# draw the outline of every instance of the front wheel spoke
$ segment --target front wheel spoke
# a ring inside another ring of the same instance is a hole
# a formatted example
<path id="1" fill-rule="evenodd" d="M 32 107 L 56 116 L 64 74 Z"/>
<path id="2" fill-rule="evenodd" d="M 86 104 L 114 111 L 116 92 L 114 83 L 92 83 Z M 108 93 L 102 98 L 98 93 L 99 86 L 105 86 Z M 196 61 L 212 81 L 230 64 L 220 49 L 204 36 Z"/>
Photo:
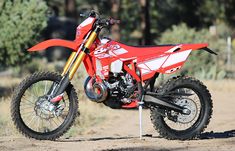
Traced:
<path id="1" fill-rule="evenodd" d="M 26 94 L 27 93 L 33 98 L 38 98 L 38 96 L 36 96 L 32 86 L 28 87 L 30 88 L 24 93 Z"/>
<path id="2" fill-rule="evenodd" d="M 27 109 L 32 108 L 32 106 L 28 106 L 26 107 L 20 107 L 20 110 L 24 110 Z"/>
<path id="3" fill-rule="evenodd" d="M 32 111 L 24 112 L 21 113 L 21 115 L 29 115 L 27 114 L 33 115 L 31 114 L 35 112 L 33 109 Z"/>
<path id="4" fill-rule="evenodd" d="M 46 133 L 50 131 L 48 127 L 48 120 L 44 119 L 46 122 L 46 124 L 44 126 L 44 132 L 46 132 Z"/>
<path id="5" fill-rule="evenodd" d="M 26 125 L 30 126 L 32 122 L 35 118 L 36 117 L 38 116 L 34 115 L 31 119 L 29 123 Z"/>
<path id="6" fill-rule="evenodd" d="M 48 93 L 47 92 L 47 87 L 48 81 L 44 82 L 46 83 L 44 89 L 44 94 Z"/>
<path id="7" fill-rule="evenodd" d="M 48 131 L 49 133 L 52 128 L 51 120 L 50 117 L 47 121 L 47 125 Z"/>
<path id="8" fill-rule="evenodd" d="M 22 90 L 23 94 L 23 95 L 19 96 L 22 98 L 19 101 L 19 112 L 18 110 L 19 115 L 23 121 L 24 125 L 25 126 L 32 130 L 32 133 L 38 133 L 42 134 L 47 133 L 50 135 L 62 125 L 65 121 L 70 111 L 70 97 L 67 92 L 65 92 L 66 94 L 58 105 L 58 108 L 57 115 L 49 110 L 50 108 L 49 103 L 47 102 L 50 96 L 49 95 L 53 88 L 53 91 L 55 91 L 58 84 L 55 80 L 42 78 L 44 79 L 37 79 L 34 81 L 26 81 L 29 86 L 28 86 L 26 90 Z"/>
<path id="9" fill-rule="evenodd" d="M 37 99 L 39 96 L 35 89 L 35 85 L 33 85 L 32 89 L 31 87 L 32 93 L 35 97 L 36 96 Z M 36 83 L 36 85 L 37 85 L 37 84 Z"/>
<path id="10" fill-rule="evenodd" d="M 45 132 L 45 128 L 46 128 L 44 120 L 46 119 L 42 118 L 41 119 L 41 132 Z M 41 114 L 40 115 L 41 117 Z"/>
<path id="11" fill-rule="evenodd" d="M 34 111 L 30 111 L 30 112 L 21 113 L 21 117 L 25 117 L 23 118 L 28 119 L 28 117 L 31 117 Z"/>
<path id="12" fill-rule="evenodd" d="M 53 130 L 53 126 L 54 127 L 52 122 L 50 118 L 50 126 Z"/>
<path id="13" fill-rule="evenodd" d="M 57 119 L 60 123 L 60 124 L 64 123 L 59 119 L 60 117 L 61 116 L 57 117 Z"/>
<path id="14" fill-rule="evenodd" d="M 24 95 L 26 95 L 27 92 L 31 97 L 31 98 L 36 99 L 39 97 L 35 95 L 33 95 L 35 94 L 31 92 L 32 90 L 32 88 L 30 89 L 27 91 L 26 91 Z M 30 92 L 28 92 L 29 90 Z"/>
<path id="15" fill-rule="evenodd" d="M 37 131 L 40 132 L 40 121 L 41 119 L 38 115 L 37 120 Z"/>
<path id="16" fill-rule="evenodd" d="M 34 105 L 34 103 L 28 99 L 25 98 L 25 96 L 21 97 L 26 101 Z"/>
<path id="17" fill-rule="evenodd" d="M 57 123 L 54 119 L 53 117 L 52 120 L 55 124 L 57 127 L 57 129 L 59 125 Z"/>
<path id="18" fill-rule="evenodd" d="M 34 105 L 30 103 L 24 103 L 26 102 L 20 104 L 20 109 L 29 108 L 34 108 L 35 105 Z"/>
<path id="19" fill-rule="evenodd" d="M 30 119 L 30 118 L 32 115 L 33 114 L 22 115 L 21 113 L 21 117 L 25 120 Z"/>

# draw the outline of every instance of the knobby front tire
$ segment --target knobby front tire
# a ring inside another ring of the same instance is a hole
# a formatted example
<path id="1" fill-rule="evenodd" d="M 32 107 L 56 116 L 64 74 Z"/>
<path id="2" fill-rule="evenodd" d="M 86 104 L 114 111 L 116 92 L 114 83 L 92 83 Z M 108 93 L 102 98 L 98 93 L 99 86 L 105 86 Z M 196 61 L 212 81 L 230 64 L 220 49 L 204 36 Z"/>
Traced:
<path id="1" fill-rule="evenodd" d="M 39 140 L 54 140 L 58 138 L 68 131 L 73 124 L 77 115 L 78 115 L 78 99 L 77 94 L 74 88 L 71 83 L 66 89 L 66 93 L 68 97 L 68 102 L 67 106 L 69 106 L 68 109 L 67 113 L 65 117 L 63 117 L 64 119 L 58 127 L 50 131 L 50 129 L 49 129 L 45 131 L 37 131 L 35 130 L 29 126 L 32 122 L 28 125 L 25 122 L 22 117 L 20 107 L 22 98 L 24 97 L 27 90 L 31 88 L 35 84 L 44 81 L 50 81 L 58 83 L 61 79 L 62 78 L 59 74 L 51 72 L 37 72 L 28 77 L 21 82 L 18 87 L 15 88 L 11 104 L 11 116 L 14 123 L 14 124 L 18 130 L 20 132 L 27 137 L 32 138 Z M 28 104 L 29 103 L 35 101 L 36 100 L 29 100 Z M 32 123 L 36 125 L 36 122 Z M 33 111 L 35 110 L 34 108 Z M 36 113 L 31 113 L 34 114 Z"/>

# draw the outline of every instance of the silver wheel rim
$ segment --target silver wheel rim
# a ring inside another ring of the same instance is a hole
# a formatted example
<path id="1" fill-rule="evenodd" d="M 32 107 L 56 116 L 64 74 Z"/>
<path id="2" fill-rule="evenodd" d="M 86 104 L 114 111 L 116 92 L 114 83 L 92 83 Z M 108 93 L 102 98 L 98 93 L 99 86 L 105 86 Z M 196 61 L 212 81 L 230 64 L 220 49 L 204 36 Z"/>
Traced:
<path id="1" fill-rule="evenodd" d="M 178 105 L 183 106 L 189 109 L 190 110 L 190 114 L 188 115 L 184 115 L 180 113 L 177 113 L 172 110 L 170 114 L 175 115 L 177 115 L 177 122 L 176 122 L 172 120 L 168 119 L 168 117 L 165 117 L 164 120 L 167 126 L 174 130 L 179 131 L 186 130 L 192 127 L 197 121 L 200 115 L 201 109 L 201 104 L 200 99 L 196 92 L 188 88 L 180 88 L 175 90 L 179 92 L 182 91 L 186 93 L 193 94 L 189 96 L 179 97 L 178 97 L 174 99 L 174 103 Z"/>
<path id="2" fill-rule="evenodd" d="M 60 115 L 56 116 L 53 112 L 48 112 L 46 116 L 46 112 L 40 112 L 40 109 L 38 109 L 36 103 L 37 105 L 38 98 L 43 96 L 46 95 L 53 83 L 53 81 L 47 80 L 43 80 L 37 82 L 33 84 L 27 89 L 25 91 L 21 98 L 20 105 L 19 109 L 22 120 L 27 127 L 36 132 L 43 133 L 50 132 L 55 130 L 61 126 L 63 124 L 67 117 L 69 112 L 69 99 L 67 93 L 65 93 L 63 98 L 59 103 L 59 105 L 63 105 L 64 108 Z"/>

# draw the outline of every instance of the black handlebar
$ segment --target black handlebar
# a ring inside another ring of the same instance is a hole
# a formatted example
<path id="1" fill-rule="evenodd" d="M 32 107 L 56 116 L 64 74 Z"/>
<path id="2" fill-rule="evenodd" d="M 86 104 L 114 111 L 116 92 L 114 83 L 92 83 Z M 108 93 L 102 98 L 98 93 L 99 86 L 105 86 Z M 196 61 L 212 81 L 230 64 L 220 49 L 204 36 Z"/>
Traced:
<path id="1" fill-rule="evenodd" d="M 116 24 L 119 24 L 120 22 L 120 20 L 116 20 L 111 18 L 107 19 L 98 19 L 97 24 L 102 26 L 105 27 Z"/>
<path id="2" fill-rule="evenodd" d="M 99 13 L 98 13 L 93 10 L 92 11 L 83 13 L 80 14 L 81 17 L 93 17 L 97 18 L 97 25 L 99 25 L 103 27 L 107 27 L 115 24 L 120 24 L 120 20 L 116 20 L 112 18 L 107 19 L 101 18 L 100 17 Z"/>
<path id="3" fill-rule="evenodd" d="M 99 13 L 98 13 L 93 10 L 89 12 L 86 12 L 80 13 L 80 16 L 83 17 L 98 17 L 99 19 Z"/>

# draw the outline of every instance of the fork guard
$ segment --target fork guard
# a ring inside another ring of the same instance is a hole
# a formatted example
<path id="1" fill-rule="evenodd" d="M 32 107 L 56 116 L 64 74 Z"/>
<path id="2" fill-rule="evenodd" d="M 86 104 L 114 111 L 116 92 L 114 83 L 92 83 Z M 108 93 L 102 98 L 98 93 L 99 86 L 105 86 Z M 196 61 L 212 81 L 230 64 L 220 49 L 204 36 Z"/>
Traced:
<path id="1" fill-rule="evenodd" d="M 44 41 L 40 43 L 39 43 L 36 45 L 28 49 L 28 51 L 30 51 L 31 52 L 44 50 L 50 47 L 57 46 L 59 46 L 69 48 L 73 50 L 73 51 L 77 51 L 78 46 L 80 45 L 79 41 L 71 41 L 59 39 L 51 39 L 49 40 Z"/>

